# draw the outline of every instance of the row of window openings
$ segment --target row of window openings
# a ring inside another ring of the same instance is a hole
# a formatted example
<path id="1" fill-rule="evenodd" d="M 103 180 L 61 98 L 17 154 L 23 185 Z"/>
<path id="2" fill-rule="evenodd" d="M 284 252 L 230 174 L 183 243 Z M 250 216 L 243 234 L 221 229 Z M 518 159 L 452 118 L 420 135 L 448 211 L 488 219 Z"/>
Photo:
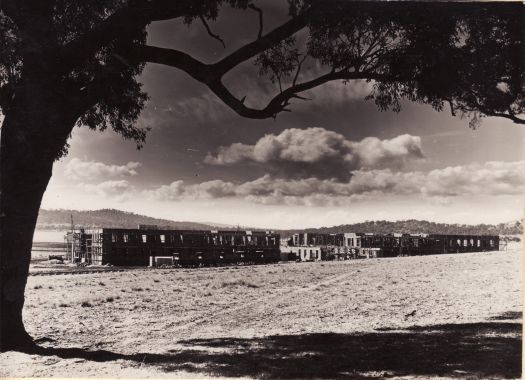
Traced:
<path id="1" fill-rule="evenodd" d="M 462 245 L 462 240 L 460 239 L 456 239 L 457 246 L 469 247 L 467 246 L 474 247 L 475 245 L 475 241 L 474 239 L 470 239 L 470 243 L 468 239 L 464 239 Z M 476 245 L 477 247 L 481 247 L 481 240 L 477 238 Z M 490 238 L 489 243 L 490 247 L 494 247 L 494 240 Z M 449 246 L 453 246 L 455 241 L 451 240 L 449 242 Z"/>
<path id="2" fill-rule="evenodd" d="M 320 256 L 319 252 L 317 251 L 309 250 L 310 256 L 310 258 L 318 259 Z M 304 253 L 305 255 L 308 254 L 308 250 L 306 249 L 304 249 Z M 299 249 L 298 252 L 299 256 L 301 256 L 301 249 Z"/>
<path id="3" fill-rule="evenodd" d="M 215 245 L 239 245 L 249 243 L 257 244 L 258 239 L 248 235 L 249 236 L 238 237 L 235 240 L 235 236 L 228 237 L 224 236 L 214 237 L 210 239 L 209 236 L 207 239 L 203 238 L 196 241 L 199 243 L 203 243 L 205 239 L 208 244 L 212 243 Z M 142 243 L 152 242 L 156 242 L 155 237 L 158 235 L 140 235 Z M 183 235 L 172 235 L 172 242 L 179 243 L 183 243 L 184 239 Z M 269 238 L 267 237 L 261 241 L 267 245 L 270 243 L 274 245 L 276 244 L 276 237 Z M 126 234 L 122 235 L 122 241 L 126 243 L 130 242 L 130 235 Z M 166 235 L 162 234 L 157 236 L 159 236 L 159 240 L 162 244 L 166 243 Z M 115 243 L 119 241 L 118 234 L 112 234 L 112 242 Z M 195 242 L 190 236 L 188 241 L 195 244 Z"/>
<path id="4" fill-rule="evenodd" d="M 322 239 L 317 239 L 313 238 L 309 243 L 313 245 L 327 245 L 322 243 Z M 347 246 L 354 246 L 354 238 L 347 238 Z M 372 238 L 375 243 L 381 242 L 384 240 L 379 237 L 375 238 Z M 477 238 L 477 246 L 481 248 L 481 240 Z M 463 246 L 468 246 L 468 239 L 464 239 Z M 418 238 L 413 240 L 415 246 L 418 246 Z M 494 240 L 491 239 L 489 242 L 490 246 L 494 246 Z M 295 244 L 299 243 L 304 239 L 295 239 Z M 474 239 L 470 239 L 470 246 L 474 246 Z M 457 244 L 461 246 L 461 239 L 457 239 Z M 395 242 L 399 244 L 400 240 L 399 238 L 396 238 Z M 359 245 L 359 239 L 356 239 L 356 245 Z M 450 240 L 450 245 L 453 245 L 453 240 Z M 338 245 L 337 243 L 333 245 Z"/>
<path id="5" fill-rule="evenodd" d="M 470 245 L 468 239 L 464 239 L 463 242 L 460 238 L 456 240 L 457 246 L 469 247 L 468 246 L 474 247 L 475 245 L 475 239 L 470 239 Z M 391 242 L 388 240 L 384 242 L 379 238 L 378 238 L 371 240 L 373 241 L 368 244 L 373 244 L 386 246 L 387 244 Z M 418 239 L 413 239 L 415 240 L 412 240 L 414 246 L 417 247 L 419 246 L 419 242 Z M 481 240 L 477 238 L 476 244 L 477 242 L 477 247 L 481 247 Z M 490 247 L 494 247 L 494 240 L 490 239 L 489 242 Z M 454 246 L 454 240 L 449 240 L 449 246 Z M 400 243 L 399 238 L 394 241 L 398 244 Z"/>
<path id="6" fill-rule="evenodd" d="M 309 241 L 308 245 L 334 245 L 339 246 L 343 245 L 343 241 L 339 241 L 331 242 L 329 241 L 325 243 L 323 239 L 316 239 L 314 238 Z M 346 243 L 347 246 L 354 246 L 354 239 L 355 241 L 355 246 L 360 246 L 360 238 L 353 239 L 355 238 L 347 238 Z M 379 237 L 372 238 L 372 240 L 375 243 L 383 242 L 383 238 Z M 298 245 L 303 242 L 303 239 L 295 239 L 294 243 Z M 418 247 L 418 239 L 413 239 L 414 245 Z M 400 238 L 396 238 L 395 241 L 398 245 L 400 241 Z M 390 242 L 392 238 L 386 238 L 385 242 Z"/>
<path id="7" fill-rule="evenodd" d="M 313 238 L 315 239 L 310 239 L 306 242 L 306 244 L 304 239 L 294 239 L 293 241 L 295 245 L 331 245 L 340 246 L 344 244 L 344 240 L 339 239 L 335 241 L 333 240 L 317 239 Z"/>
<path id="8" fill-rule="evenodd" d="M 304 249 L 304 252 L 305 254 L 309 252 L 308 251 L 307 249 Z M 310 250 L 310 254 L 312 254 L 315 252 L 312 250 Z M 300 254 L 302 253 L 301 249 L 299 249 L 298 252 Z M 316 255 L 318 252 L 319 251 L 315 251 Z"/>
<path id="9" fill-rule="evenodd" d="M 111 247 L 111 255 L 131 255 L 129 256 L 139 255 L 144 256 L 145 254 L 149 256 L 153 255 L 154 256 L 162 252 L 157 252 L 149 250 L 144 250 L 144 251 L 139 248 L 127 248 Z M 254 252 L 264 258 L 264 252 L 258 250 Z M 245 253 L 237 252 L 241 258 L 245 258 Z M 226 253 L 222 252 L 220 253 L 219 258 L 223 259 Z M 203 252 L 193 252 L 199 254 L 198 258 L 202 258 Z M 176 255 L 178 258 L 179 252 L 171 252 L 172 255 Z M 253 257 L 253 252 L 248 254 Z M 78 253 L 75 257 L 79 257 Z M 85 254 L 82 256 L 86 256 Z"/>
<path id="10" fill-rule="evenodd" d="M 324 243 L 321 241 L 315 240 L 311 240 L 308 245 L 326 245 L 343 246 L 344 241 L 340 241 L 332 243 L 333 242 Z M 354 238 L 348 238 L 347 241 L 347 246 L 354 246 Z M 360 245 L 360 239 L 355 239 L 355 245 L 358 246 Z M 294 243 L 294 244 L 299 245 L 301 245 L 299 241 L 297 239 Z"/>

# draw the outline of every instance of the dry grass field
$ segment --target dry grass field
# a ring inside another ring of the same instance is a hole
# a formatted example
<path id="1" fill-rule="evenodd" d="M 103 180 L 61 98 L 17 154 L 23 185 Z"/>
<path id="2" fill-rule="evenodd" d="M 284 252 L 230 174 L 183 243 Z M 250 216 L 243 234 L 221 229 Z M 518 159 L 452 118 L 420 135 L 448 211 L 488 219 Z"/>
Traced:
<path id="1" fill-rule="evenodd" d="M 131 271 L 69 275 L 33 276 L 29 277 L 24 315 L 29 332 L 40 341 L 42 349 L 36 354 L 0 353 L 0 376 L 79 377 L 166 377 L 200 378 L 205 377 L 258 378 L 444 378 L 517 378 L 521 377 L 522 269 L 521 245 L 507 251 L 434 256 L 313 263 L 293 263 L 255 266 L 190 269 L 141 269 Z"/>

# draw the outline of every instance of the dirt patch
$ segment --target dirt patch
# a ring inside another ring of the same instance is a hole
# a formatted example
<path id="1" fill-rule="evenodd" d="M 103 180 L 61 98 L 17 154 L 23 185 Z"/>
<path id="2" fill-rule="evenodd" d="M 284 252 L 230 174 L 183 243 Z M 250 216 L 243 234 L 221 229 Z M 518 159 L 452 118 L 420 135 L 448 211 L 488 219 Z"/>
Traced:
<path id="1" fill-rule="evenodd" d="M 224 268 L 180 269 L 157 269 L 123 272 L 29 277 L 24 317 L 29 331 L 35 338 L 44 338 L 42 351 L 30 355 L 10 352 L 1 354 L 0 376 L 188 377 L 309 378 L 382 378 L 387 377 L 410 378 L 511 378 L 520 376 L 522 290 L 521 247 L 503 252 L 496 252 L 319 263 L 296 263 Z"/>

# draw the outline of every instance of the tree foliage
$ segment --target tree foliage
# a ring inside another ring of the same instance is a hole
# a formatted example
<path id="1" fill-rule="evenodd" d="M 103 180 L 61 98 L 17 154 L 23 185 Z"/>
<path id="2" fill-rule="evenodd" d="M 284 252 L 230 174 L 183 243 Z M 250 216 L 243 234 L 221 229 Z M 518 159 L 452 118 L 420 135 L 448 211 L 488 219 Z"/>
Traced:
<path id="1" fill-rule="evenodd" d="M 123 0 L 80 1 L 48 0 L 39 2 L 4 0 L 0 9 L 0 109 L 6 115 L 17 88 L 22 85 L 24 72 L 31 65 L 42 66 L 41 74 L 52 76 L 72 104 L 77 124 L 100 130 L 110 127 L 125 138 L 135 140 L 140 147 L 146 138 L 146 131 L 134 125 L 148 98 L 138 80 L 146 62 L 166 64 L 182 70 L 206 85 L 231 108 L 242 116 L 256 118 L 276 117 L 279 112 L 288 110 L 292 99 L 303 99 L 299 93 L 329 81 L 362 79 L 373 81 L 373 90 L 367 98 L 373 100 L 381 110 L 392 109 L 399 112 L 403 100 L 429 104 L 436 110 L 443 110 L 447 104 L 452 113 L 470 117 L 472 127 L 484 116 L 501 116 L 521 124 L 525 102 L 523 96 L 523 8 L 522 4 L 466 3 L 376 3 L 341 1 L 289 0 L 287 5 L 291 20 L 263 36 L 263 11 L 251 0 L 168 1 Z M 223 40 L 211 31 L 208 21 L 217 19 L 225 5 L 259 12 L 260 30 L 255 40 L 213 64 L 204 64 L 183 52 L 146 45 L 146 27 L 153 21 L 182 18 L 187 25 L 201 20 L 212 37 Z M 278 84 L 276 96 L 262 109 L 252 109 L 222 84 L 222 76 L 247 60 L 253 60 L 261 75 Z M 312 70 L 301 71 L 316 64 L 324 69 L 312 76 Z M 296 32 L 307 30 L 307 38 L 296 39 Z"/>
<path id="2" fill-rule="evenodd" d="M 480 224 L 474 225 L 458 224 L 438 223 L 421 220 L 412 220 L 392 221 L 379 220 L 377 221 L 368 221 L 352 224 L 329 227 L 314 228 L 302 230 L 287 230 L 281 231 L 282 236 L 288 237 L 295 233 L 301 233 L 305 232 L 314 233 L 343 233 L 350 232 L 373 233 L 383 234 L 398 233 L 412 233 L 443 234 L 500 235 L 523 235 L 523 222 L 519 221 L 495 224 Z"/>

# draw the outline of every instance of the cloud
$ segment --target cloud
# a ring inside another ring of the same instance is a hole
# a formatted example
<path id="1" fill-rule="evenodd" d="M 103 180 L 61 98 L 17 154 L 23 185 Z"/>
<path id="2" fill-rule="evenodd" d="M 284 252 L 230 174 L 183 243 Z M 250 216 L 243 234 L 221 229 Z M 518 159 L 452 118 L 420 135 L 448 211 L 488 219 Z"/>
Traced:
<path id="1" fill-rule="evenodd" d="M 178 200 L 182 198 L 184 194 L 185 188 L 184 181 L 180 180 L 175 181 L 168 185 L 164 185 L 154 190 L 146 190 L 144 193 L 151 199 L 165 201 L 169 201 Z"/>
<path id="2" fill-rule="evenodd" d="M 431 171 L 428 175 L 425 187 L 421 190 L 423 194 L 445 196 L 454 196 L 466 194 L 509 195 L 519 195 L 524 193 L 525 189 L 525 161 L 506 162 L 496 161 L 491 161 L 482 165 L 478 164 L 463 166 L 450 167 Z"/>
<path id="3" fill-rule="evenodd" d="M 106 181 L 96 184 L 91 184 L 81 183 L 77 186 L 86 192 L 90 193 L 106 198 L 112 198 L 118 201 L 123 201 L 128 199 L 131 195 L 134 190 L 134 188 L 128 181 L 124 180 L 109 180 L 111 181 Z"/>
<path id="4" fill-rule="evenodd" d="M 406 134 L 398 136 L 389 140 L 381 140 L 375 137 L 368 137 L 358 142 L 350 141 L 341 134 L 321 128 L 294 129 L 285 129 L 280 135 L 267 134 L 252 145 L 237 143 L 228 146 L 219 148 L 217 155 L 208 154 L 205 159 L 206 163 L 213 165 L 233 165 L 246 162 L 253 163 L 263 166 L 273 177 L 298 179 L 303 178 L 335 179 L 341 181 L 348 181 L 351 177 L 351 172 L 358 169 L 389 168 L 401 168 L 407 163 L 424 157 L 421 146 L 421 141 L 419 137 Z"/>
<path id="5" fill-rule="evenodd" d="M 187 185 L 181 180 L 177 180 L 168 185 L 164 185 L 154 190 L 147 190 L 143 193 L 151 199 L 163 201 L 173 201 L 187 199 L 210 199 L 232 197 L 236 195 L 236 185 L 230 182 L 226 182 L 221 180 L 214 180 L 192 185 Z"/>
<path id="6" fill-rule="evenodd" d="M 66 164 L 64 172 L 67 177 L 78 180 L 88 180 L 104 178 L 112 178 L 137 175 L 137 169 L 142 165 L 138 162 L 129 162 L 124 165 L 109 165 L 101 162 L 91 161 L 83 161 L 77 158 L 73 158 Z"/>
<path id="7" fill-rule="evenodd" d="M 370 170 L 362 169 L 353 171 L 351 179 L 347 183 L 331 179 L 306 178 L 292 179 L 278 178 L 267 175 L 252 181 L 239 184 L 218 180 L 188 185 L 181 181 L 176 181 L 171 184 L 146 192 L 150 198 L 163 201 L 171 200 L 231 198 L 240 198 L 254 203 L 280 205 L 306 205 L 311 206 L 344 205 L 365 199 L 372 199 L 387 196 L 415 196 L 445 203 L 452 197 L 483 195 L 493 196 L 508 195 L 521 195 L 525 190 L 525 161 L 509 162 L 494 161 L 481 164 L 475 164 L 437 169 L 427 172 L 416 171 L 410 172 L 395 172 L 391 168 Z"/>

